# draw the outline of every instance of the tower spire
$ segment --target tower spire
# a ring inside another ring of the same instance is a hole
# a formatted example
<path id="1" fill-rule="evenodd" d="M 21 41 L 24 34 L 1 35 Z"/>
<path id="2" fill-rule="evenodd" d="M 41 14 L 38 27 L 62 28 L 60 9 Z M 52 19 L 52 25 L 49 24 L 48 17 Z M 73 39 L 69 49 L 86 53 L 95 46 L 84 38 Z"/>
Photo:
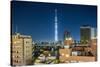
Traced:
<path id="1" fill-rule="evenodd" d="M 57 19 L 58 21 L 57 14 L 57 9 L 55 9 L 55 42 L 59 41 L 58 40 L 58 26 Z"/>

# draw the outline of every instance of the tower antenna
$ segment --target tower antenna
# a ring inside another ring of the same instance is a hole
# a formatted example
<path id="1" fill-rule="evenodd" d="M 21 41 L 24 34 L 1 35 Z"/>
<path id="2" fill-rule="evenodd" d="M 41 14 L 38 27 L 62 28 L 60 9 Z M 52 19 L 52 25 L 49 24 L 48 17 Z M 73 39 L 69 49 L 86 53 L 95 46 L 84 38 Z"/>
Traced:
<path id="1" fill-rule="evenodd" d="M 57 20 L 58 22 L 57 13 L 57 9 L 55 9 L 55 42 L 59 41 L 58 40 L 58 25 Z"/>

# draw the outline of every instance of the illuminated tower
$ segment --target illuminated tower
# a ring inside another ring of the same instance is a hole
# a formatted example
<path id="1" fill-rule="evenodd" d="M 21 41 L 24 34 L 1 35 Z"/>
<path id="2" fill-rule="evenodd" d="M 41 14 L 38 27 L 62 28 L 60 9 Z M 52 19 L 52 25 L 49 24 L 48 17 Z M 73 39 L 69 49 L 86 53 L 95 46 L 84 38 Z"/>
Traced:
<path id="1" fill-rule="evenodd" d="M 55 9 L 55 42 L 59 41 L 58 40 L 58 28 L 57 17 L 57 9 Z"/>

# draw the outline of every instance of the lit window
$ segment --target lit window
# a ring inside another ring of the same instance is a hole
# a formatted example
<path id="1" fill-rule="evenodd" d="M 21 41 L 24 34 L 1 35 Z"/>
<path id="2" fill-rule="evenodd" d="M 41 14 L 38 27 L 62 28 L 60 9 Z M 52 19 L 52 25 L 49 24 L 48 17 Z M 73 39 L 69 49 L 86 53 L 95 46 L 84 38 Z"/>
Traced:
<path id="1" fill-rule="evenodd" d="M 63 56 L 64 56 L 64 53 L 60 54 Z"/>
<path id="2" fill-rule="evenodd" d="M 14 41 L 14 44 L 20 43 L 19 39 L 18 41 Z"/>
<path id="3" fill-rule="evenodd" d="M 68 38 L 65 39 L 68 40 Z"/>
<path id="4" fill-rule="evenodd" d="M 14 41 L 14 45 L 15 44 L 18 42 Z"/>
<path id="5" fill-rule="evenodd" d="M 69 57 L 68 53 L 67 55 L 66 53 L 66 57 Z"/>

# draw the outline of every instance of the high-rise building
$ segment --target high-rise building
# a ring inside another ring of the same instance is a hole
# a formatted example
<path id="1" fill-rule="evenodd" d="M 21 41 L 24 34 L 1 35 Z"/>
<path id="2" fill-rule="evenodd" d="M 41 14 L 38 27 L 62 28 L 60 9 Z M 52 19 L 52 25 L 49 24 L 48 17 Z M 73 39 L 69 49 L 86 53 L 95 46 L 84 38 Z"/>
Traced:
<path id="1" fill-rule="evenodd" d="M 66 31 L 64 33 L 64 40 L 70 40 L 71 38 L 70 32 Z"/>
<path id="2" fill-rule="evenodd" d="M 11 65 L 15 66 L 20 65 L 28 65 L 32 64 L 32 40 L 31 36 L 23 35 L 22 35 L 18 33 L 17 33 L 13 35 L 12 34 L 11 48 Z"/>
<path id="3" fill-rule="evenodd" d="M 67 48 L 68 47 L 72 45 L 73 41 L 72 36 L 71 38 L 70 32 L 66 31 L 64 33 L 64 46 L 65 44 Z"/>
<path id="4" fill-rule="evenodd" d="M 97 29 L 92 27 L 91 30 L 91 39 L 96 39 L 97 37 Z"/>
<path id="5" fill-rule="evenodd" d="M 59 41 L 58 40 L 58 28 L 57 17 L 57 9 L 55 9 L 55 42 Z"/>
<path id="6" fill-rule="evenodd" d="M 86 44 L 90 42 L 91 38 L 91 27 L 88 25 L 84 25 L 80 27 L 80 36 L 81 42 L 82 44 Z"/>

